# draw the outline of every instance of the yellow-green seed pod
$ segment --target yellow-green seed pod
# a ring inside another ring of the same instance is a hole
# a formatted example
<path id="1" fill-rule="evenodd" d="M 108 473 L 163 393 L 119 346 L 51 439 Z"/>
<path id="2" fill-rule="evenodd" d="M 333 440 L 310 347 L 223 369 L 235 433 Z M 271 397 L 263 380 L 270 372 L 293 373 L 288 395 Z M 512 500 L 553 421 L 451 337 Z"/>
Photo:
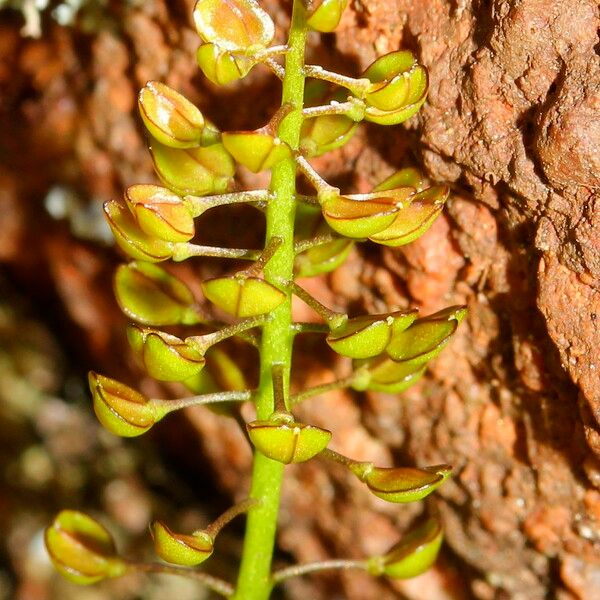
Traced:
<path id="1" fill-rule="evenodd" d="M 406 167 L 397 171 L 377 185 L 372 191 L 382 191 L 389 190 L 401 187 L 414 187 L 418 193 L 424 189 L 424 179 L 422 173 L 417 169 L 413 167 Z"/>
<path id="2" fill-rule="evenodd" d="M 327 336 L 326 341 L 331 348 L 339 354 L 356 359 L 364 359 L 376 356 L 383 352 L 390 340 L 394 320 L 390 313 L 380 315 L 368 315 L 352 318 L 345 322 L 342 326 L 335 329 Z"/>
<path id="3" fill-rule="evenodd" d="M 304 155 L 308 157 L 316 157 L 341 147 L 351 139 L 356 131 L 358 126 L 357 122 L 345 115 L 322 115 L 315 117 L 305 119 L 302 126 L 300 144 Z"/>
<path id="4" fill-rule="evenodd" d="M 183 340 L 175 336 L 160 331 L 142 328 L 136 325 L 129 325 L 127 332 L 128 338 L 131 346 L 141 359 L 149 375 L 160 381 L 169 381 L 182 382 L 198 374 L 202 369 L 206 362 L 203 355 Z"/>
<path id="5" fill-rule="evenodd" d="M 462 306 L 456 306 L 417 320 L 406 330 L 394 334 L 385 352 L 395 361 L 407 361 L 416 366 L 424 364 L 439 354 L 443 348 L 447 345 L 460 322 L 466 313 L 466 308 Z"/>
<path id="6" fill-rule="evenodd" d="M 307 14 L 307 24 L 314 30 L 325 33 L 333 32 L 340 22 L 342 14 L 347 5 L 347 0 L 315 0 L 312 4 Z"/>
<path id="7" fill-rule="evenodd" d="M 383 354 L 368 361 L 360 361 L 355 365 L 361 376 L 356 378 L 351 387 L 357 391 L 373 391 L 391 394 L 399 394 L 417 382 L 425 372 L 426 365 L 414 365 L 410 362 L 395 362 L 385 354 Z"/>
<path id="8" fill-rule="evenodd" d="M 290 158 L 292 154 L 290 147 L 278 138 L 266 133 L 258 131 L 235 131 L 222 133 L 222 142 L 226 149 L 236 161 L 255 173 L 270 169 L 283 160 Z"/>
<path id="9" fill-rule="evenodd" d="M 294 422 L 262 421 L 258 420 L 247 424 L 247 431 L 254 446 L 264 455 L 271 459 L 285 464 L 305 462 L 320 453 L 327 447 L 332 435 L 330 431 L 315 426 Z"/>
<path id="10" fill-rule="evenodd" d="M 199 109 L 182 95 L 163 83 L 150 81 L 140 90 L 138 98 L 138 106 L 143 122 L 151 135 L 165 145 L 176 148 L 188 148 L 200 145 L 205 122 L 202 114 Z"/>
<path id="11" fill-rule="evenodd" d="M 365 114 L 365 120 L 383 125 L 392 125 L 400 123 L 415 114 L 425 101 L 428 89 L 428 79 L 427 70 L 423 66 L 418 64 L 413 54 L 409 51 L 402 50 L 386 54 L 375 60 L 363 73 L 363 77 L 368 79 L 373 83 L 363 98 L 368 105 Z"/>
<path id="12" fill-rule="evenodd" d="M 450 476 L 452 469 L 449 465 L 437 465 L 429 467 L 421 468 L 404 467 L 388 468 L 374 467 L 361 478 L 367 485 L 370 491 L 376 496 L 386 501 L 394 503 L 406 503 L 421 500 L 436 489 Z"/>
<path id="13" fill-rule="evenodd" d="M 116 299 L 123 313 L 131 319 L 139 323 L 157 326 L 183 324 L 196 324 L 201 322 L 194 296 L 186 284 L 157 265 L 142 261 L 137 261 L 119 265 L 115 273 L 114 288 Z"/>
<path id="14" fill-rule="evenodd" d="M 166 414 L 161 411 L 145 396 L 128 386 L 113 379 L 103 376 L 91 371 L 88 378 L 90 390 L 92 394 L 94 410 L 98 419 L 103 426 L 112 433 L 124 437 L 134 437 L 145 433 Z"/>
<path id="15" fill-rule="evenodd" d="M 207 299 L 226 312 L 237 317 L 251 317 L 269 313 L 280 305 L 286 298 L 285 293 L 263 279 L 252 277 L 237 278 L 233 276 L 213 279 L 202 282 L 202 290 Z"/>
<path id="16" fill-rule="evenodd" d="M 354 246 L 354 242 L 345 238 L 340 238 L 311 248 L 297 255 L 295 265 L 297 277 L 310 277 L 325 273 L 331 272 L 338 268 L 348 257 Z"/>
<path id="17" fill-rule="evenodd" d="M 445 186 L 434 186 L 415 194 L 412 198 L 410 205 L 399 211 L 394 221 L 387 228 L 369 236 L 370 240 L 379 244 L 395 247 L 408 244 L 423 235 L 431 226 L 441 212 L 449 194 L 449 188 Z"/>
<path id="18" fill-rule="evenodd" d="M 272 19 L 259 5 L 255 0 L 198 0 L 193 11 L 193 17 L 198 34 L 204 42 L 213 43 L 223 50 L 251 54 L 267 47 L 273 40 L 275 31 Z"/>
<path id="19" fill-rule="evenodd" d="M 46 529 L 44 538 L 47 551 L 52 562 L 58 572 L 70 581 L 77 584 L 86 585 L 92 584 L 106 578 L 112 578 L 122 576 L 127 570 L 127 564 L 117 555 L 113 538 L 106 528 L 94 519 L 87 515 L 78 511 L 70 510 L 63 510 L 57 515 L 52 524 Z"/>
<path id="20" fill-rule="evenodd" d="M 149 262 L 159 262 L 169 259 L 173 252 L 173 243 L 149 236 L 141 230 L 130 211 L 121 203 L 112 200 L 104 203 L 104 214 L 119 247 L 132 258 Z"/>
<path id="21" fill-rule="evenodd" d="M 200 196 L 210 194 L 217 194 L 226 191 L 232 180 L 235 170 L 235 164 L 232 158 L 221 143 L 216 142 L 208 145 L 195 148 L 179 149 L 168 147 L 155 140 L 151 140 L 150 150 L 158 176 L 165 185 L 180 196 L 191 195 Z"/>
<path id="22" fill-rule="evenodd" d="M 203 44 L 198 48 L 196 56 L 197 63 L 204 74 L 211 82 L 217 85 L 226 85 L 242 78 L 246 76 L 256 63 L 246 56 L 235 55 L 229 52 L 223 50 L 215 44 L 210 43 L 208 44 Z"/>
<path id="23" fill-rule="evenodd" d="M 327 199 L 321 204 L 324 218 L 331 229 L 346 237 L 358 239 L 364 239 L 388 227 L 394 220 L 399 210 L 395 200 L 389 196 L 366 194 L 357 194 L 348 196 L 338 196 Z"/>
<path id="24" fill-rule="evenodd" d="M 159 521 L 154 521 L 151 526 L 151 534 L 153 538 L 154 546 L 156 554 L 163 560 L 169 563 L 189 567 L 199 565 L 211 556 L 214 546 L 214 541 L 212 537 L 205 532 L 198 532 L 191 535 L 173 533 L 166 525 Z"/>
<path id="25" fill-rule="evenodd" d="M 139 184 L 128 187 L 125 196 L 125 201 L 140 228 L 146 235 L 171 242 L 187 242 L 195 235 L 194 220 L 188 204 L 182 198 L 163 187 L 146 184 Z"/>
<path id="26" fill-rule="evenodd" d="M 368 562 L 367 570 L 373 575 L 379 576 L 384 575 L 392 578 L 403 579 L 415 577 L 427 571 L 436 561 L 443 539 L 443 531 L 440 523 L 437 519 L 431 518 L 421 526 L 411 531 L 402 538 L 400 542 L 390 549 L 385 555 L 371 558 Z"/>

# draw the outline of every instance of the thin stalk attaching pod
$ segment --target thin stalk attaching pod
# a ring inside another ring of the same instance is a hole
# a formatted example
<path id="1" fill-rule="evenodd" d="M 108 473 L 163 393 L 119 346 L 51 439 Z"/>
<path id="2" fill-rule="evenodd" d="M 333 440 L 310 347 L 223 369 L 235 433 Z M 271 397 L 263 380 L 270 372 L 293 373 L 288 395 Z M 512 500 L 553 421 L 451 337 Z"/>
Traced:
<path id="1" fill-rule="evenodd" d="M 351 375 L 331 382 L 318 385 L 304 390 L 291 396 L 289 402 L 291 408 L 309 399 L 326 393 L 331 391 L 350 388 L 354 383 L 356 376 L 354 373 Z"/>
<path id="2" fill-rule="evenodd" d="M 185 342 L 189 344 L 199 352 L 203 354 L 212 346 L 230 337 L 237 336 L 251 329 L 264 326 L 271 318 L 267 316 L 258 316 L 245 319 L 237 323 L 224 327 L 217 331 L 199 336 L 191 336 L 185 339 Z"/>
<path id="3" fill-rule="evenodd" d="M 305 76 L 329 82 L 347 89 L 355 95 L 361 98 L 371 86 L 371 81 L 367 78 L 353 78 L 329 71 L 318 65 L 306 65 L 304 68 Z"/>
<path id="4" fill-rule="evenodd" d="M 266 205 L 272 198 L 272 194 L 267 190 L 252 190 L 250 191 L 243 191 L 207 196 L 197 196 L 189 195 L 185 196 L 183 200 L 188 203 L 190 211 L 194 217 L 198 217 L 208 210 L 220 206 L 248 203 L 255 204 L 257 208 L 264 209 Z"/>
<path id="5" fill-rule="evenodd" d="M 272 580 L 274 585 L 278 584 L 288 579 L 312 573 L 328 570 L 348 570 L 352 569 L 363 570 L 368 570 L 369 561 L 363 560 L 349 560 L 337 559 L 296 565 L 278 570 L 273 573 Z"/>
<path id="6" fill-rule="evenodd" d="M 335 329 L 342 326 L 348 320 L 348 315 L 345 313 L 333 311 L 321 303 L 302 287 L 292 281 L 287 285 L 293 294 L 299 298 L 311 308 L 320 316 L 325 320 L 330 329 Z"/>

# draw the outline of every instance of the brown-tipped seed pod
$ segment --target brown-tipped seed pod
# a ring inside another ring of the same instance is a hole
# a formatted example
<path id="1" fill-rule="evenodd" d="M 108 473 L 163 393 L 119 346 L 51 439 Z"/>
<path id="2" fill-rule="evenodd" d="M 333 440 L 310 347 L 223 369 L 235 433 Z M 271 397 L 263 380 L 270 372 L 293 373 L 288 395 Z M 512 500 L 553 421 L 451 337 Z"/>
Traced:
<path id="1" fill-rule="evenodd" d="M 106 578 L 119 577 L 127 571 L 127 564 L 117 555 L 113 539 L 108 530 L 94 519 L 83 513 L 72 510 L 63 510 L 56 517 L 53 522 L 45 531 L 45 545 L 51 560 L 58 572 L 73 583 L 84 585 L 92 584 Z"/>
<path id="2" fill-rule="evenodd" d="M 363 77 L 369 79 L 372 83 L 363 98 L 368 105 L 365 115 L 366 120 L 382 125 L 393 125 L 403 122 L 415 114 L 425 101 L 428 89 L 428 75 L 424 66 L 418 64 L 413 54 L 409 51 L 403 50 L 389 53 L 376 59 L 363 73 Z"/>
<path id="3" fill-rule="evenodd" d="M 278 138 L 260 131 L 233 131 L 222 133 L 223 145 L 236 161 L 255 173 L 270 169 L 283 160 L 290 158 L 292 154 L 290 147 Z"/>
<path id="4" fill-rule="evenodd" d="M 443 531 L 440 523 L 437 519 L 431 518 L 421 526 L 411 531 L 402 538 L 400 542 L 390 549 L 385 555 L 371 558 L 368 562 L 367 570 L 373 575 L 379 576 L 383 575 L 393 578 L 403 579 L 415 577 L 427 571 L 434 563 L 438 555 L 443 539 Z"/>
<path id="5" fill-rule="evenodd" d="M 113 379 L 103 376 L 91 371 L 89 375 L 89 386 L 92 394 L 94 410 L 99 421 L 110 432 L 123 437 L 134 437 L 145 433 L 166 414 L 161 411 L 146 397 L 128 386 Z"/>
<path id="6" fill-rule="evenodd" d="M 173 253 L 173 244 L 169 242 L 148 235 L 142 231 L 129 210 L 121 203 L 112 200 L 104 203 L 104 209 L 105 217 L 119 247 L 133 259 L 151 262 L 159 262 L 169 259 Z"/>
<path id="7" fill-rule="evenodd" d="M 163 183 L 174 192 L 182 196 L 189 195 L 203 196 L 209 194 L 216 194 L 224 192 L 232 181 L 235 170 L 235 163 L 220 141 L 198 147 L 182 149 L 168 147 L 156 140 L 151 140 L 150 151 L 153 159 L 156 172 Z"/>
<path id="8" fill-rule="evenodd" d="M 237 277 L 233 276 L 213 279 L 202 282 L 202 289 L 207 299 L 226 312 L 238 317 L 251 317 L 269 313 L 280 305 L 286 298 L 286 294 L 263 279 L 252 277 Z"/>
<path id="9" fill-rule="evenodd" d="M 173 533 L 166 525 L 159 521 L 154 521 L 151 526 L 151 533 L 154 543 L 155 552 L 161 559 L 169 563 L 187 567 L 196 566 L 200 564 L 210 557 L 213 551 L 214 541 L 212 537 L 205 532 L 197 532 L 191 535 Z"/>
<path id="10" fill-rule="evenodd" d="M 143 328 L 136 325 L 129 325 L 127 332 L 128 338 L 131 346 L 141 359 L 149 375 L 155 379 L 162 381 L 182 382 L 198 374 L 203 368 L 206 362 L 203 355 L 183 340 L 175 336 L 156 330 Z"/>
<path id="11" fill-rule="evenodd" d="M 414 366 L 420 366 L 437 356 L 448 343 L 452 335 L 465 315 L 467 310 L 465 306 L 455 306 L 417 320 L 406 330 L 394 333 L 386 351 L 390 358 L 395 361 L 405 361 Z"/>
<path id="12" fill-rule="evenodd" d="M 127 317 L 142 324 L 155 326 L 183 324 L 197 324 L 201 321 L 193 294 L 186 284 L 157 265 L 142 261 L 137 261 L 126 264 L 120 264 L 116 271 L 114 282 L 115 295 L 120 308 Z"/>
<path id="13" fill-rule="evenodd" d="M 322 212 L 327 224 L 336 232 L 346 237 L 360 239 L 367 238 L 389 227 L 394 221 L 400 210 L 409 203 L 411 195 L 416 191 L 412 188 L 397 188 L 399 189 L 381 192 L 329 197 L 321 202 Z"/>
<path id="14" fill-rule="evenodd" d="M 315 426 L 294 422 L 262 421 L 258 420 L 247 424 L 248 434 L 253 444 L 261 453 L 270 458 L 284 464 L 304 462 L 314 457 L 326 448 L 331 438 L 331 432 Z"/>
<path id="15" fill-rule="evenodd" d="M 410 204 L 400 211 L 390 226 L 370 236 L 370 240 L 379 244 L 395 247 L 408 244 L 423 235 L 431 226 L 435 220 L 441 213 L 444 205 L 449 195 L 449 188 L 445 186 L 433 186 L 415 194 L 411 199 Z"/>
<path id="16" fill-rule="evenodd" d="M 179 196 L 162 187 L 148 184 L 138 184 L 128 187 L 125 196 L 125 200 L 128 207 L 140 228 L 146 235 L 170 242 L 183 242 L 188 241 L 195 235 L 194 219 L 189 207 L 189 203 L 185 201 Z"/>
<path id="17" fill-rule="evenodd" d="M 217 85 L 226 85 L 242 78 L 246 76 L 256 63 L 246 56 L 235 55 L 229 52 L 223 50 L 215 44 L 210 43 L 203 44 L 198 48 L 196 56 L 197 63 L 204 74 L 210 81 Z"/>
<path id="18" fill-rule="evenodd" d="M 255 0 L 198 0 L 193 11 L 194 22 L 198 33 L 204 42 L 213 43 L 224 50 L 250 54 L 266 48 L 273 40 L 275 31 L 272 19 L 259 5 Z"/>
<path id="19" fill-rule="evenodd" d="M 141 117 L 147 129 L 151 135 L 165 145 L 176 148 L 188 148 L 200 145 L 205 124 L 203 116 L 199 109 L 182 95 L 163 83 L 150 80 L 140 91 L 138 97 L 138 105 Z"/>
<path id="20" fill-rule="evenodd" d="M 307 23 L 314 30 L 325 33 L 333 32 L 340 22 L 343 12 L 347 6 L 348 0 L 316 0 L 311 3 L 311 7 L 307 14 Z"/>
<path id="21" fill-rule="evenodd" d="M 450 476 L 452 469 L 449 465 L 437 465 L 432 467 L 419 468 L 405 467 L 387 468 L 375 467 L 360 476 L 373 494 L 382 499 L 394 503 L 406 503 L 421 500 L 436 489 Z"/>

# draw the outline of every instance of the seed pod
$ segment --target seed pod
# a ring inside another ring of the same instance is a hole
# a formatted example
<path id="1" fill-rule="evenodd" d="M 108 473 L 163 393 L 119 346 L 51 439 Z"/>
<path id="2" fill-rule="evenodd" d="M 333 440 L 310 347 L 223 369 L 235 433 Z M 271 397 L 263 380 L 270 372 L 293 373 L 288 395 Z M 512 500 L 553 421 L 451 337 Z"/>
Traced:
<path id="1" fill-rule="evenodd" d="M 250 317 L 269 313 L 286 300 L 286 294 L 274 286 L 262 279 L 254 277 L 246 277 L 240 278 L 235 276 L 212 279 L 202 282 L 202 290 L 207 299 L 226 312 L 237 317 Z"/>
<path id="2" fill-rule="evenodd" d="M 302 126 L 300 147 L 306 157 L 316 157 L 341 147 L 351 139 L 356 131 L 359 123 L 344 115 L 323 115 L 305 119 Z"/>
<path id="3" fill-rule="evenodd" d="M 119 577 L 127 571 L 127 564 L 117 555 L 113 539 L 108 530 L 94 519 L 83 513 L 72 510 L 63 510 L 57 515 L 52 524 L 46 529 L 44 538 L 47 551 L 53 564 L 60 574 L 72 582 L 81 585 L 89 585 L 106 578 Z"/>
<path id="4" fill-rule="evenodd" d="M 450 476 L 452 469 L 449 465 L 438 465 L 430 467 L 420 468 L 405 467 L 389 468 L 373 467 L 362 479 L 367 485 L 369 489 L 375 496 L 392 503 L 406 503 L 421 500 L 436 489 Z"/>
<path id="5" fill-rule="evenodd" d="M 275 31 L 273 22 L 269 15 L 263 10 L 255 0 L 198 0 L 193 11 L 193 16 L 197 32 L 204 42 L 213 43 L 224 50 L 251 54 L 266 48 L 273 40 Z"/>
<path id="6" fill-rule="evenodd" d="M 373 575 L 385 575 L 389 577 L 402 579 L 415 577 L 427 571 L 436 561 L 443 539 L 443 531 L 440 523 L 437 519 L 431 518 L 420 527 L 411 531 L 403 537 L 401 541 L 389 550 L 384 556 L 374 557 L 369 560 L 367 570 Z"/>
<path id="7" fill-rule="evenodd" d="M 320 32 L 327 33 L 334 31 L 341 19 L 342 14 L 347 5 L 347 0 L 315 0 L 307 13 L 307 24 L 313 29 Z"/>
<path id="8" fill-rule="evenodd" d="M 398 311 L 391 313 L 361 316 L 350 319 L 341 326 L 331 332 L 326 339 L 331 348 L 339 354 L 356 359 L 363 359 L 375 357 L 385 350 L 393 333 L 405 330 L 416 319 L 417 311 L 413 310 L 408 312 Z"/>
<path id="9" fill-rule="evenodd" d="M 424 182 L 422 174 L 419 170 L 413 167 L 406 167 L 397 171 L 377 185 L 372 191 L 382 191 L 394 189 L 400 187 L 414 187 L 418 193 L 424 189 Z"/>
<path id="10" fill-rule="evenodd" d="M 151 135 L 165 145 L 176 148 L 188 148 L 200 145 L 205 122 L 202 114 L 199 109 L 182 95 L 163 83 L 150 80 L 141 90 L 138 97 L 138 106 L 143 122 Z"/>
<path id="11" fill-rule="evenodd" d="M 194 220 L 188 203 L 178 196 L 172 193 L 168 189 L 158 186 L 146 184 L 138 184 L 129 187 L 126 192 L 125 199 L 128 207 L 141 230 L 148 236 L 171 242 L 187 242 L 195 235 Z"/>
<path id="12" fill-rule="evenodd" d="M 400 123 L 406 120 L 416 113 L 426 99 L 428 88 L 428 77 L 426 69 L 417 63 L 416 59 L 410 51 L 396 51 L 380 57 L 368 67 L 363 76 L 373 83 L 363 98 L 368 105 L 365 115 L 366 120 L 382 125 L 392 125 Z"/>
<path id="13" fill-rule="evenodd" d="M 169 563 L 189 567 L 199 565 L 212 555 L 214 545 L 214 541 L 212 537 L 205 532 L 198 532 L 191 535 L 180 534 L 172 532 L 166 525 L 159 521 L 154 521 L 151 526 L 151 534 L 153 538 L 154 546 L 156 554 L 163 560 Z"/>
<path id="14" fill-rule="evenodd" d="M 236 131 L 222 133 L 222 142 L 226 149 L 238 163 L 243 165 L 254 173 L 270 169 L 283 160 L 288 159 L 292 156 L 290 147 L 278 138 L 266 133 L 258 131 Z"/>
<path id="15" fill-rule="evenodd" d="M 169 259 L 173 252 L 173 243 L 149 236 L 141 230 L 128 209 L 123 205 L 113 200 L 104 203 L 103 207 L 106 219 L 118 245 L 123 251 L 134 259 L 150 262 L 159 262 Z"/>
<path id="16" fill-rule="evenodd" d="M 103 426 L 112 433 L 124 437 L 133 437 L 143 434 L 164 416 L 148 398 L 126 385 L 115 380 L 90 371 L 89 376 L 89 386 L 92 394 L 94 410 L 98 419 Z"/>
<path id="17" fill-rule="evenodd" d="M 331 272 L 338 268 L 347 258 L 354 246 L 354 242 L 345 238 L 340 238 L 311 248 L 297 255 L 295 264 L 298 277 L 310 277 L 325 273 Z"/>
<path id="18" fill-rule="evenodd" d="M 190 195 L 200 196 L 210 194 L 216 194 L 224 192 L 231 183 L 235 170 L 235 164 L 232 158 L 221 143 L 217 142 L 196 148 L 182 149 L 171 148 L 162 144 L 156 140 L 151 140 L 150 150 L 158 176 L 166 186 L 181 196 Z"/>
<path id="19" fill-rule="evenodd" d="M 395 247 L 408 244 L 424 234 L 431 226 L 441 212 L 449 194 L 449 188 L 445 186 L 434 186 L 415 194 L 412 198 L 410 205 L 399 211 L 394 221 L 387 228 L 369 236 L 370 240 L 379 244 Z"/>
<path id="20" fill-rule="evenodd" d="M 398 362 L 394 361 L 384 354 L 369 361 L 367 369 L 364 365 L 358 365 L 361 370 L 360 377 L 356 378 L 351 387 L 357 391 L 366 391 L 366 390 L 391 394 L 397 394 L 403 392 L 418 381 L 425 372 L 426 366 L 413 365 L 409 362 Z"/>
<path id="21" fill-rule="evenodd" d="M 350 319 L 340 327 L 334 330 L 327 336 L 326 341 L 331 348 L 339 354 L 357 359 L 363 359 L 375 356 L 381 353 L 389 343 L 393 318 L 389 313 L 381 315 L 366 315 Z"/>
<path id="22" fill-rule="evenodd" d="M 394 334 L 386 350 L 387 354 L 395 361 L 409 361 L 411 365 L 416 366 L 423 365 L 439 354 L 449 341 L 451 336 L 455 331 L 459 323 L 464 317 L 466 313 L 466 306 L 455 306 L 417 320 L 406 330 Z"/>
<path id="23" fill-rule="evenodd" d="M 246 76 L 256 63 L 248 57 L 233 54 L 223 50 L 215 44 L 210 43 L 208 44 L 203 44 L 198 48 L 196 56 L 197 63 L 204 74 L 211 82 L 217 85 L 226 85 L 232 82 L 240 79 Z"/>
<path id="24" fill-rule="evenodd" d="M 385 229 L 391 225 L 399 212 L 399 208 L 410 196 L 415 191 L 411 188 L 403 188 L 400 192 L 377 193 L 337 196 L 324 200 L 321 204 L 324 217 L 331 229 L 346 237 L 359 239 L 363 239 Z"/>
<path id="25" fill-rule="evenodd" d="M 115 296 L 120 307 L 126 316 L 133 320 L 143 324 L 157 326 L 183 324 L 196 324 L 201 322 L 198 313 L 194 296 L 189 288 L 180 280 L 157 265 L 141 261 L 137 261 L 126 264 L 122 264 L 116 269 L 114 284 Z"/>
<path id="26" fill-rule="evenodd" d="M 303 462 L 312 458 L 321 452 L 327 447 L 332 435 L 330 431 L 315 426 L 294 422 L 281 422 L 268 420 L 264 421 L 257 420 L 247 424 L 247 431 L 254 446 L 264 455 L 273 460 L 286 464 Z"/>
<path id="27" fill-rule="evenodd" d="M 130 325 L 127 330 L 128 339 L 131 346 L 141 359 L 149 375 L 160 381 L 170 381 L 181 382 L 198 374 L 202 369 L 206 362 L 203 355 L 183 340 L 175 336 L 160 331 L 142 328 L 136 325 Z"/>

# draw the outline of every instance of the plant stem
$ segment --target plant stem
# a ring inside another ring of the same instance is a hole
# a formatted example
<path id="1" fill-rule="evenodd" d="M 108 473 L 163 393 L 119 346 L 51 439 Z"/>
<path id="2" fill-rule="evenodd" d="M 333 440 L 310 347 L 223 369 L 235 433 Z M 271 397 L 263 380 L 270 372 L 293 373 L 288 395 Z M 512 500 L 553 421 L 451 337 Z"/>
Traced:
<path id="1" fill-rule="evenodd" d="M 302 111 L 305 118 L 310 118 L 328 115 L 344 115 L 357 122 L 364 120 L 365 106 L 364 102 L 355 98 L 342 103 L 334 101 L 327 105 L 318 106 L 306 108 Z"/>
<path id="2" fill-rule="evenodd" d="M 257 500 L 248 497 L 247 499 L 231 507 L 204 529 L 201 531 L 207 534 L 214 539 L 222 529 L 226 525 L 239 515 L 248 512 L 249 510 L 257 505 Z"/>
<path id="3" fill-rule="evenodd" d="M 214 592 L 227 598 L 231 598 L 234 592 L 233 586 L 227 582 L 203 572 L 196 571 L 188 568 L 170 566 L 156 563 L 130 563 L 128 567 L 132 570 L 156 574 L 167 574 L 180 576 L 198 581 Z"/>
<path id="4" fill-rule="evenodd" d="M 260 251 L 258 250 L 231 248 L 226 248 L 198 245 L 187 242 L 181 242 L 173 245 L 173 250 L 172 261 L 179 262 L 195 256 L 238 259 L 256 260 L 260 255 Z"/>
<path id="5" fill-rule="evenodd" d="M 254 392 L 250 390 L 232 391 L 219 392 L 171 400 L 154 399 L 150 401 L 160 410 L 167 414 L 174 411 L 194 406 L 200 406 L 218 403 L 233 402 L 242 402 L 249 401 L 253 399 Z"/>
<path id="6" fill-rule="evenodd" d="M 347 314 L 334 311 L 325 306 L 304 289 L 294 282 L 290 282 L 288 286 L 294 294 L 304 302 L 326 321 L 331 330 L 336 329 L 345 323 L 349 319 Z"/>
<path id="7" fill-rule="evenodd" d="M 318 65 L 306 65 L 304 70 L 307 77 L 323 80 L 347 88 L 354 94 L 360 97 L 362 97 L 372 84 L 370 80 L 366 78 L 354 78 L 346 76 L 333 72 L 328 71 Z"/>
<path id="8" fill-rule="evenodd" d="M 290 407 L 293 407 L 308 399 L 327 392 L 339 389 L 343 389 L 351 386 L 354 381 L 354 374 L 350 375 L 350 376 L 327 383 L 318 385 L 304 390 L 291 396 L 289 401 Z"/>
<path id="9" fill-rule="evenodd" d="M 277 584 L 289 578 L 303 575 L 314 572 L 326 570 L 338 569 L 356 569 L 367 570 L 367 561 L 363 560 L 346 560 L 338 559 L 334 560 L 322 561 L 298 565 L 296 565 L 276 571 L 273 575 L 273 583 Z"/>
<path id="10" fill-rule="evenodd" d="M 266 204 L 270 199 L 270 194 L 268 190 L 251 190 L 208 196 L 198 196 L 188 195 L 184 197 L 184 201 L 188 202 L 193 216 L 198 217 L 206 211 L 212 208 L 231 204 L 250 203 L 256 203 L 260 205 Z"/>
<path id="11" fill-rule="evenodd" d="M 260 314 L 259 316 L 247 318 L 237 323 L 232 324 L 213 332 L 198 336 L 191 336 L 185 339 L 185 342 L 190 344 L 199 352 L 203 354 L 212 346 L 226 339 L 243 333 L 250 329 L 264 325 L 270 318 Z"/>
<path id="12" fill-rule="evenodd" d="M 234 600 L 268 600 L 272 588 L 271 567 L 275 539 L 284 465 L 255 451 L 250 496 L 261 502 L 248 515 L 242 558 Z M 264 268 L 265 280 L 277 286 L 293 279 L 294 251 L 294 229 L 296 181 L 296 162 L 291 158 L 278 163 L 273 169 L 270 187 L 275 196 L 266 209 L 266 246 L 273 237 L 282 237 L 283 243 Z M 289 395 L 289 382 L 293 337 L 291 310 L 291 292 L 286 290 L 287 299 L 272 314 L 272 320 L 264 326 L 260 352 L 260 380 L 256 400 L 257 419 L 268 419 L 274 408 L 272 369 L 274 365 L 281 363 L 286 396 Z M 305 10 L 301 0 L 294 0 L 282 92 L 282 105 L 291 104 L 292 111 L 279 127 L 279 138 L 296 151 L 299 146 L 304 90 L 304 58 L 307 30 Z"/>

